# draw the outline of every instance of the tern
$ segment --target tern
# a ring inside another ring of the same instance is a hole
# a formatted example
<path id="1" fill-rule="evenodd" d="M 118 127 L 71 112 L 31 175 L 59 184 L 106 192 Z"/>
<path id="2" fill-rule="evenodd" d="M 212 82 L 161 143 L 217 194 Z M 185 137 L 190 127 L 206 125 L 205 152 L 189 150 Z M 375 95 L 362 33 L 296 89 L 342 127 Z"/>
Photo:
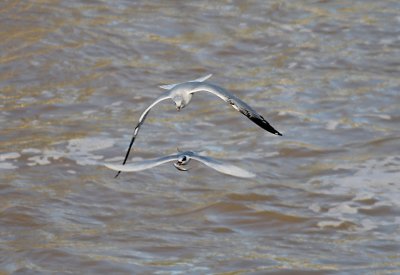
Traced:
<path id="1" fill-rule="evenodd" d="M 157 104 L 168 99 L 172 99 L 174 102 L 178 111 L 187 106 L 190 102 L 194 93 L 199 92 L 207 92 L 215 95 L 231 105 L 236 110 L 243 114 L 260 127 L 272 134 L 282 136 L 282 134 L 272 127 L 265 119 L 246 103 L 231 93 L 218 86 L 205 81 L 213 75 L 210 74 L 200 78 L 181 83 L 164 85 L 159 86 L 160 88 L 168 90 L 168 92 L 159 97 L 148 107 L 145 110 L 141 115 L 138 123 L 134 130 L 133 135 L 131 140 L 123 162 L 123 166 L 126 163 L 133 144 L 141 126 L 144 122 L 151 109 Z M 117 177 L 120 173 L 120 171 L 114 176 Z"/>
<path id="2" fill-rule="evenodd" d="M 237 177 L 244 178 L 252 178 L 256 176 L 256 175 L 239 167 L 221 161 L 210 157 L 202 156 L 192 151 L 186 151 L 184 152 L 180 152 L 177 154 L 170 155 L 158 158 L 134 162 L 126 165 L 122 164 L 105 164 L 106 167 L 116 171 L 129 172 L 133 172 L 140 171 L 154 167 L 168 162 L 175 161 L 174 165 L 178 170 L 183 171 L 189 171 L 185 167 L 192 159 L 200 162 L 222 173 Z"/>

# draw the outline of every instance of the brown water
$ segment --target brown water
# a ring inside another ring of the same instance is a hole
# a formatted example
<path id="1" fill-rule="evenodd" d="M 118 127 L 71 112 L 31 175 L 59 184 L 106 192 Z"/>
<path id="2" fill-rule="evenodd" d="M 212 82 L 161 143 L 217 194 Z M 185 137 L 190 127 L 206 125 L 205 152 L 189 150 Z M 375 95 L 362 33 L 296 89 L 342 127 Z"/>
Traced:
<path id="1" fill-rule="evenodd" d="M 400 126 L 400 5 L 398 1 L 217 1 L 138 1 L 2 0 L 0 6 L 0 274 L 9 274 L 375 274 L 400 274 Z M 198 150 L 250 170 L 258 175 L 254 180 L 235 179 L 198 164 L 188 172 L 179 172 L 171 164 L 138 173 L 125 173 L 115 180 L 113 172 L 103 167 L 102 162 L 121 161 L 136 123 L 142 111 L 163 91 L 157 85 L 194 79 L 209 73 L 214 74 L 210 81 L 231 91 L 251 105 L 285 135 L 278 138 L 262 130 L 213 95 L 197 93 L 190 105 L 178 114 L 172 102 L 163 102 L 151 112 L 137 139 L 133 159 L 155 157 L 183 150 Z"/>

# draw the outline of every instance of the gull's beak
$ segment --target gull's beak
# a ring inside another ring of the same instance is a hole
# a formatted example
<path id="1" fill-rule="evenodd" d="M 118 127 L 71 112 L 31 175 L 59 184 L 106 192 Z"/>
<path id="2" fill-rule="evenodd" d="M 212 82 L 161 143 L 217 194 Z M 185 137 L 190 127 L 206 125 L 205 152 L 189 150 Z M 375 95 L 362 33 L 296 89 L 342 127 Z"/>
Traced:
<path id="1" fill-rule="evenodd" d="M 188 171 L 189 169 L 184 168 L 181 166 L 176 166 L 177 169 L 181 171 Z"/>
<path id="2" fill-rule="evenodd" d="M 187 171 L 190 169 L 185 169 L 182 165 L 182 163 L 178 161 L 179 162 L 174 163 L 174 165 L 178 170 L 183 171 Z"/>

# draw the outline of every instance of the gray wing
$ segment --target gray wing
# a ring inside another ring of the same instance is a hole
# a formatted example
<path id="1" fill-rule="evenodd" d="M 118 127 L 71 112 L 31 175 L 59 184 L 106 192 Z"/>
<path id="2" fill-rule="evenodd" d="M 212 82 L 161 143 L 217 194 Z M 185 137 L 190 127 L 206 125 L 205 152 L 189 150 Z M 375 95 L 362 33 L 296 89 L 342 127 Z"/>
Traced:
<path id="1" fill-rule="evenodd" d="M 139 131 L 141 126 L 146 118 L 152 107 L 153 107 L 160 102 L 167 99 L 171 98 L 169 94 L 160 97 L 153 102 L 142 114 L 139 119 L 139 121 L 137 125 L 134 130 L 133 135 L 132 137 L 127 151 L 123 162 L 123 166 L 125 164 L 128 158 L 132 147 L 136 137 Z M 115 177 L 119 177 L 118 176 L 122 170 L 119 170 Z"/>
<path id="2" fill-rule="evenodd" d="M 152 159 L 140 161 L 137 161 L 127 165 L 117 164 L 103 164 L 108 168 L 117 171 L 127 172 L 131 172 L 140 171 L 154 167 L 165 163 L 168 162 L 177 160 L 177 155 L 172 155 L 168 156 Z"/>
<path id="3" fill-rule="evenodd" d="M 234 95 L 220 87 L 209 83 L 200 83 L 197 87 L 193 89 L 192 93 L 204 91 L 211 93 L 217 96 L 223 100 L 228 103 L 236 110 L 243 114 L 260 127 L 269 132 L 276 135 L 282 136 L 282 134 L 275 129 L 260 115 L 251 107 L 246 103 Z"/>
<path id="4" fill-rule="evenodd" d="M 248 171 L 236 166 L 229 164 L 223 162 L 209 157 L 201 156 L 197 155 L 193 155 L 191 158 L 201 162 L 207 166 L 212 168 L 222 173 L 242 178 L 252 178 L 256 176 L 256 175 Z"/>
<path id="5" fill-rule="evenodd" d="M 191 82 L 203 82 L 208 79 L 213 75 L 211 74 L 204 76 L 194 80 L 190 80 L 182 83 Z M 183 84 L 181 83 L 177 83 L 175 84 L 171 84 L 161 85 L 159 86 L 160 88 L 169 90 L 180 84 Z"/>

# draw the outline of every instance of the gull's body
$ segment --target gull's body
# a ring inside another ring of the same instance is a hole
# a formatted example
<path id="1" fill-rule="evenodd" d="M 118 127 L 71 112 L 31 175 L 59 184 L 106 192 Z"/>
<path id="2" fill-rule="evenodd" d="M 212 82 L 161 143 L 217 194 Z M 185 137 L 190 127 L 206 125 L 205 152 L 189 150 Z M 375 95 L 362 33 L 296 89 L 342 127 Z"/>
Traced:
<path id="1" fill-rule="evenodd" d="M 231 105 L 236 110 L 243 114 L 260 127 L 273 134 L 278 135 L 282 135 L 278 131 L 271 126 L 268 122 L 251 107 L 243 101 L 231 93 L 216 85 L 204 81 L 211 77 L 211 74 L 198 79 L 176 84 L 163 85 L 159 87 L 168 90 L 168 92 L 158 98 L 143 112 L 135 129 L 128 149 L 123 162 L 125 164 L 129 155 L 131 148 L 140 128 L 152 107 L 153 107 L 160 102 L 168 99 L 172 99 L 176 105 L 178 111 L 190 103 L 191 100 L 194 93 L 199 92 L 207 92 L 215 95 Z M 119 171 L 116 176 L 117 177 L 119 175 Z"/>
<path id="2" fill-rule="evenodd" d="M 187 151 L 176 154 L 162 157 L 158 158 L 140 161 L 137 161 L 127 165 L 116 164 L 105 164 L 105 166 L 113 170 L 127 172 L 133 172 L 140 171 L 151 168 L 168 162 L 175 161 L 174 165 L 178 170 L 183 171 L 189 170 L 183 167 L 189 163 L 191 159 L 198 161 L 222 173 L 237 177 L 246 178 L 252 178 L 256 175 L 239 167 L 205 156 L 201 156 L 196 153 L 192 151 Z"/>

